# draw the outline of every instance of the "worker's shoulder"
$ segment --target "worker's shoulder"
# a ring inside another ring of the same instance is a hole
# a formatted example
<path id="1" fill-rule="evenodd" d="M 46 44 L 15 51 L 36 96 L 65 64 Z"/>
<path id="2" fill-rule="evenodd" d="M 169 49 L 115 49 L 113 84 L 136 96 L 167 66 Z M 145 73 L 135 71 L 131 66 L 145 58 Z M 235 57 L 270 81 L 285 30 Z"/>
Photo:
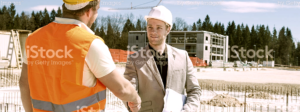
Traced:
<path id="1" fill-rule="evenodd" d="M 186 50 L 179 49 L 174 47 L 170 45 L 166 45 L 169 47 L 170 47 L 171 51 L 172 49 L 173 54 L 184 55 L 186 54 Z"/>
<path id="2" fill-rule="evenodd" d="M 76 27 L 72 29 L 72 33 L 73 31 L 74 35 L 78 36 L 82 36 L 87 37 L 97 38 L 101 40 L 103 39 L 101 37 L 91 33 L 91 32 L 88 31 L 80 27 Z"/>

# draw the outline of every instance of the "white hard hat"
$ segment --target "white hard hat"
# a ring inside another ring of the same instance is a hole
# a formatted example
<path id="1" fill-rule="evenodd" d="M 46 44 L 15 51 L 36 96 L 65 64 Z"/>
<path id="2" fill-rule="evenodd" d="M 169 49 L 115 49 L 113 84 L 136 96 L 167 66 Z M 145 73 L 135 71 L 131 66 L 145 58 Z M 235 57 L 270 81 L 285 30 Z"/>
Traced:
<path id="1" fill-rule="evenodd" d="M 172 21 L 172 13 L 165 7 L 161 5 L 153 8 L 152 9 L 148 15 L 149 16 L 146 16 L 144 17 L 146 21 L 150 18 L 152 18 L 160 20 L 165 22 L 170 25 L 171 30 L 172 28 L 172 24 L 173 26 Z"/>

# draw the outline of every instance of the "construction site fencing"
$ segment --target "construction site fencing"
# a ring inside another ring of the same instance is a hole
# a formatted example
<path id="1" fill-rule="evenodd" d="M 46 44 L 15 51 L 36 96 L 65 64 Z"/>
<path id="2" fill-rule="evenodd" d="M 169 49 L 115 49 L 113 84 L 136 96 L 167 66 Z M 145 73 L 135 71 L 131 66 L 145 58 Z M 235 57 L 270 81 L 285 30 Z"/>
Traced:
<path id="1" fill-rule="evenodd" d="M 261 85 L 263 86 L 240 85 L 223 84 L 201 83 L 199 83 L 202 91 L 201 98 L 201 103 L 200 110 L 207 112 L 300 112 L 300 88 L 296 87 L 285 87 L 267 86 Z"/>
<path id="2" fill-rule="evenodd" d="M 198 111 L 203 112 L 300 112 L 300 88 L 296 87 L 292 87 L 286 86 L 287 87 L 267 86 L 263 85 L 259 86 L 243 85 L 204 83 L 198 84 L 201 88 L 200 106 Z M 0 69 L 0 75 L 1 79 L 0 80 L 0 112 L 25 112 L 21 102 L 19 87 L 18 83 L 20 76 L 20 70 L 8 69 Z M 126 112 L 127 110 L 125 107 L 123 102 L 119 99 L 111 92 L 107 89 L 106 100 L 106 112 Z"/>

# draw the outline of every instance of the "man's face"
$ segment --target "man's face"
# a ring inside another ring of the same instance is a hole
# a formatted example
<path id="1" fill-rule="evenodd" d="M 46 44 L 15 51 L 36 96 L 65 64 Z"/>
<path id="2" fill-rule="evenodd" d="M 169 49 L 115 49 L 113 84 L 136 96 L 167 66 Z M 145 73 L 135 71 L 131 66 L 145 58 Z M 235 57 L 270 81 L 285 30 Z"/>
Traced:
<path id="1" fill-rule="evenodd" d="M 94 23 L 97 18 L 98 14 L 98 9 L 100 8 L 100 4 L 99 2 L 97 6 L 95 11 L 94 9 L 93 11 L 93 8 L 91 8 L 89 12 L 91 16 L 90 16 L 87 26 L 90 27 L 91 27 L 93 23 Z"/>
<path id="2" fill-rule="evenodd" d="M 149 42 L 149 43 L 151 46 L 155 46 L 162 45 L 164 42 L 165 44 L 166 38 L 167 36 L 170 31 L 169 27 L 168 30 L 166 24 L 166 23 L 160 20 L 154 19 L 148 19 L 147 26 L 147 34 Z"/>

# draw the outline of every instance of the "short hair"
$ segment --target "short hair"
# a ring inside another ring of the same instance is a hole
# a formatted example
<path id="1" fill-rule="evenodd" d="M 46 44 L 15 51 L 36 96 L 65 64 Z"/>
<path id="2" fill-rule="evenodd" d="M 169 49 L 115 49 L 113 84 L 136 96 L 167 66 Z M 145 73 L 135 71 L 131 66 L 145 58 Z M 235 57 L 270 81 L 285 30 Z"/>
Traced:
<path id="1" fill-rule="evenodd" d="M 91 8 L 95 11 L 96 9 L 97 11 L 97 5 L 100 3 L 99 0 L 92 0 L 94 1 L 90 1 L 87 6 L 84 7 L 78 10 L 70 10 L 66 8 L 65 3 L 62 5 L 63 11 L 63 15 L 74 16 L 75 19 L 79 19 L 80 15 L 81 16 L 87 11 Z"/>

